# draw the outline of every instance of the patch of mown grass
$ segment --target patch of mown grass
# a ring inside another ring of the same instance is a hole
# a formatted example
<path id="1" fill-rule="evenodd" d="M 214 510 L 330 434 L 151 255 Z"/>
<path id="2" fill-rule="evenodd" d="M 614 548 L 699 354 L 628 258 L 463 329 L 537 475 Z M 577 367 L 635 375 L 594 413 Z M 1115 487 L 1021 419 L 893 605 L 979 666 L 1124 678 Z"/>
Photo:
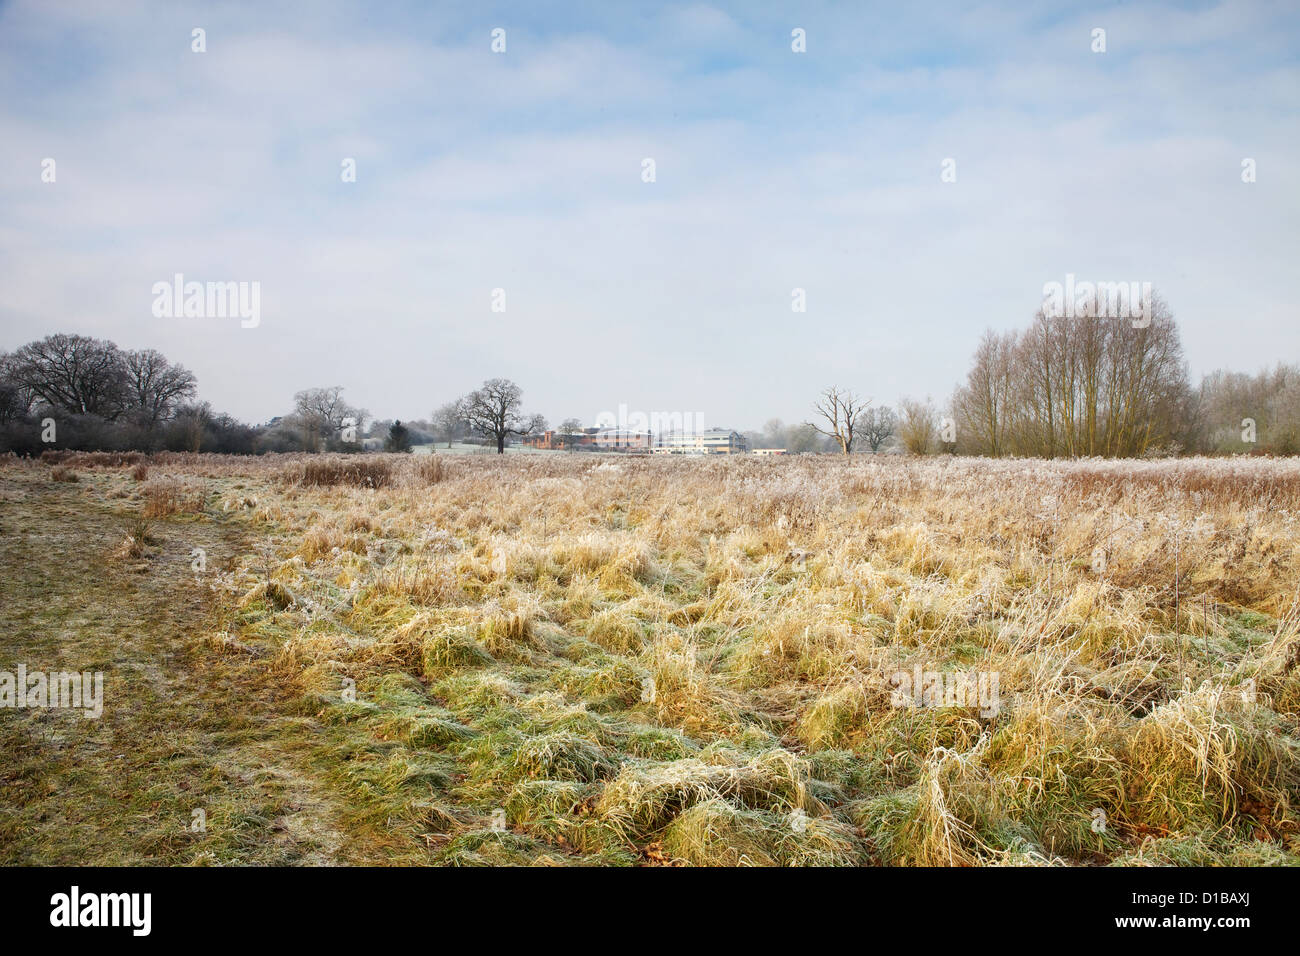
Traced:
<path id="1" fill-rule="evenodd" d="M 123 518 L 99 492 L 121 476 L 94 473 L 85 482 L 94 493 L 49 522 L 60 505 L 42 493 L 23 495 L 35 534 L 7 540 L 0 557 L 7 589 L 3 612 L 8 653 L 33 669 L 72 669 L 104 672 L 103 714 L 95 721 L 55 709 L 7 713 L 0 721 L 0 787 L 6 795 L 6 813 L 0 815 L 0 857 L 4 862 L 73 865 L 311 863 L 350 858 L 335 845 L 333 807 L 304 772 L 306 739 L 279 708 L 286 699 L 279 684 L 248 655 L 227 653 L 204 638 L 211 624 L 206 588 L 196 584 L 188 552 L 203 546 L 216 568 L 220 555 L 243 546 L 238 529 L 217 525 L 178 524 L 171 518 L 154 519 L 135 535 L 149 559 L 145 572 L 100 553 L 97 543 L 117 538 Z M 22 480 L 0 471 L 0 482 Z M 52 562 L 62 574 L 47 574 Z"/>

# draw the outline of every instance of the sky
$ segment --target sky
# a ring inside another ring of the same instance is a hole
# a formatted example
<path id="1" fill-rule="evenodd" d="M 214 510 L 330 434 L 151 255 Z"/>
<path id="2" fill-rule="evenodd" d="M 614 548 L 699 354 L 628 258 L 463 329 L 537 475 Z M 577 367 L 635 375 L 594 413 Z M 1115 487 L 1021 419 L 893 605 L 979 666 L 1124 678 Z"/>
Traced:
<path id="1" fill-rule="evenodd" d="M 964 375 L 981 332 L 1027 326 L 1051 281 L 1151 282 L 1178 320 L 1193 381 L 1218 366 L 1247 371 L 1299 358 L 1300 6 L 1294 3 L 879 3 L 228 3 L 0 1 L 0 351 L 60 331 L 111 339 L 123 348 L 156 348 L 197 374 L 201 399 L 250 423 L 289 411 L 296 390 L 333 385 L 378 417 L 420 418 L 493 376 L 517 381 L 528 412 L 591 422 L 618 409 L 743 429 L 807 419 L 820 390 L 833 383 L 891 405 L 904 395 L 944 401 Z M 180 273 L 189 281 L 258 283 L 257 325 L 234 317 L 157 315 L 155 285 Z"/>

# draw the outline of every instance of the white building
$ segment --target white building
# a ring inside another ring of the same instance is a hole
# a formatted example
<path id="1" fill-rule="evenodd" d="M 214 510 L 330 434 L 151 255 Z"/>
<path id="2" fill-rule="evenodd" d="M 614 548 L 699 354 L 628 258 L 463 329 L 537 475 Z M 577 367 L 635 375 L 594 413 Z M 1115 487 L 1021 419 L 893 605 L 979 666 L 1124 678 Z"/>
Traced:
<path id="1" fill-rule="evenodd" d="M 748 444 L 744 436 L 733 430 L 714 428 L 697 433 L 669 433 L 656 436 L 652 450 L 654 454 L 707 455 L 726 454 L 740 454 L 748 451 Z"/>

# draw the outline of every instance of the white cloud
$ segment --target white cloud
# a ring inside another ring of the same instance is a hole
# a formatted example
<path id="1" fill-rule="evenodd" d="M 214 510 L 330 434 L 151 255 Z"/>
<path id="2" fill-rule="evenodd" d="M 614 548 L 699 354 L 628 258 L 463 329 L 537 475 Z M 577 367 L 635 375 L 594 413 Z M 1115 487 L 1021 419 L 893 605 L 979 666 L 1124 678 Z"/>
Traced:
<path id="1" fill-rule="evenodd" d="M 1025 324 L 1045 282 L 1075 274 L 1154 281 L 1180 317 L 1194 372 L 1222 365 L 1248 369 L 1300 351 L 1289 277 L 1296 254 L 1296 70 L 1283 52 L 1296 24 L 1265 5 L 1188 11 L 1133 5 L 1105 10 L 1111 53 L 1087 50 L 1091 11 L 1042 27 L 1026 11 L 985 6 L 932 24 L 831 6 L 808 9 L 809 54 L 789 55 L 786 12 L 686 5 L 653 19 L 615 23 L 605 7 L 562 24 L 512 18 L 507 55 L 487 50 L 492 18 L 359 20 L 343 6 L 294 11 L 137 5 L 110 19 L 85 9 L 15 4 L 0 9 L 0 78 L 25 94 L 0 102 L 0 347 L 59 330 L 91 332 L 130 346 L 153 345 L 196 370 L 205 399 L 250 420 L 284 411 L 295 389 L 336 382 L 375 413 L 417 417 L 490 375 L 511 375 L 554 421 L 616 407 L 703 411 L 710 422 L 754 427 L 773 415 L 797 421 L 822 385 L 838 380 L 891 402 L 901 393 L 947 396 L 983 328 Z M 256 279 L 264 285 L 261 327 L 152 318 L 149 286 L 177 271 L 201 279 Z M 209 54 L 188 53 L 188 27 L 209 22 Z M 1240 157 L 1258 158 L 1260 182 L 1240 183 Z M 58 184 L 39 183 L 41 157 L 58 158 Z M 790 313 L 790 288 L 808 289 L 809 313 Z M 358 158 L 358 183 L 338 181 L 343 156 Z M 507 288 L 508 312 L 489 311 L 490 289 Z M 958 183 L 939 182 L 944 157 L 958 160 Z M 640 182 L 640 160 L 656 159 L 658 182 Z"/>

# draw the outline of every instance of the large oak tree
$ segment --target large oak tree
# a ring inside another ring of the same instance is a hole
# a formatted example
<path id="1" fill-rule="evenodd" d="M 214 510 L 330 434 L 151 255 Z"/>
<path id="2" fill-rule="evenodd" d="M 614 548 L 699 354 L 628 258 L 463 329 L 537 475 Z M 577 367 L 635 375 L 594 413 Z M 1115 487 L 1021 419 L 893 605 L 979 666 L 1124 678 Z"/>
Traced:
<path id="1" fill-rule="evenodd" d="M 546 428 L 546 419 L 539 415 L 526 416 L 522 409 L 522 391 L 518 385 L 508 379 L 494 378 L 484 382 L 483 386 L 463 397 L 458 404 L 460 415 L 473 431 L 483 436 L 495 439 L 498 453 L 503 453 L 506 441 L 512 435 L 525 435 Z"/>

